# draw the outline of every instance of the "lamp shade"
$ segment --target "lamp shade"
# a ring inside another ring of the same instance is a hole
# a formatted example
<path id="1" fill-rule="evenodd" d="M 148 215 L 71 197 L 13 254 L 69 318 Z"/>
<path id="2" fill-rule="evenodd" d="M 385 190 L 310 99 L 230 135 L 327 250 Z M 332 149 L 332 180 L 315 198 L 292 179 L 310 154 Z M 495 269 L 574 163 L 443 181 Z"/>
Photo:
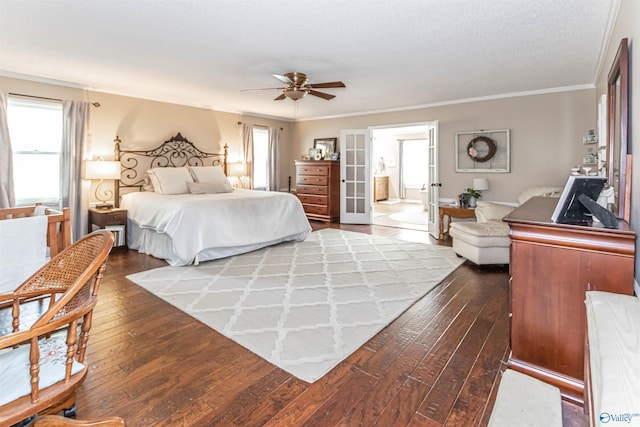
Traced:
<path id="1" fill-rule="evenodd" d="M 489 190 L 489 186 L 488 179 L 484 178 L 476 178 L 474 179 L 473 180 L 473 189 L 479 191 L 484 191 Z"/>
<path id="2" fill-rule="evenodd" d="M 246 172 L 245 163 L 236 162 L 234 163 L 230 163 L 229 166 L 229 176 L 245 176 Z"/>
<path id="3" fill-rule="evenodd" d="M 120 175 L 121 169 L 120 162 L 114 161 L 87 160 L 85 163 L 85 171 L 84 178 L 89 180 L 108 179 L 120 179 Z"/>

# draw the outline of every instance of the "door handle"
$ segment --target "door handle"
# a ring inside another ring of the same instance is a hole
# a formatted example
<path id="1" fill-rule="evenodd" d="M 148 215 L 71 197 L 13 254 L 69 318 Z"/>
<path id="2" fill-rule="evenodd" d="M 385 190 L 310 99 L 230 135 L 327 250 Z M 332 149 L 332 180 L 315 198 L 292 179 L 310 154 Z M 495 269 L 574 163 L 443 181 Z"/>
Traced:
<path id="1" fill-rule="evenodd" d="M 442 184 L 440 183 L 431 183 L 430 186 L 433 187 L 442 187 Z"/>

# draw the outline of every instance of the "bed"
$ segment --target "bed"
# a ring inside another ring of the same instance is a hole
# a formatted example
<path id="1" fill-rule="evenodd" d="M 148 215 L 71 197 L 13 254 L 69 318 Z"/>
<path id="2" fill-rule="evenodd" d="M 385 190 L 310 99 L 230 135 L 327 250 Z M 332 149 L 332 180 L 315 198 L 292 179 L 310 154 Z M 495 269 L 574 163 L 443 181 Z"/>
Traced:
<path id="1" fill-rule="evenodd" d="M 312 230 L 298 198 L 288 193 L 233 189 L 224 175 L 227 170 L 227 145 L 222 153 L 209 153 L 199 150 L 180 133 L 151 150 L 122 150 L 120 139 L 116 139 L 116 159 L 121 162 L 121 178 L 116 188 L 116 201 L 121 209 L 127 209 L 128 225 L 128 247 L 165 260 L 172 266 L 182 266 L 244 253 L 285 241 L 305 239 Z"/>

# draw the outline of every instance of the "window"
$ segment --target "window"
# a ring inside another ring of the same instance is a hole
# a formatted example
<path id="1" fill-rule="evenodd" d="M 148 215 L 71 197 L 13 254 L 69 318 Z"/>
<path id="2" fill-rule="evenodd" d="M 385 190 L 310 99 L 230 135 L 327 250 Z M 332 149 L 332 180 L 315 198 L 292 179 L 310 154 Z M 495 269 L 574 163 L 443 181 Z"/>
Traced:
<path id="1" fill-rule="evenodd" d="M 404 188 L 415 188 L 419 189 L 428 182 L 428 140 L 406 140 L 402 141 L 402 145 L 403 165 L 402 164 Z"/>
<path id="2" fill-rule="evenodd" d="M 29 205 L 36 202 L 51 203 L 58 203 L 60 196 L 60 154 L 62 142 L 62 104 L 58 102 L 9 97 L 7 108 L 8 126 L 11 140 L 13 157 L 13 174 L 16 205 Z"/>
<path id="3" fill-rule="evenodd" d="M 253 187 L 257 190 L 268 190 L 268 172 L 269 168 L 268 145 L 268 130 L 265 128 L 257 127 L 253 127 Z"/>

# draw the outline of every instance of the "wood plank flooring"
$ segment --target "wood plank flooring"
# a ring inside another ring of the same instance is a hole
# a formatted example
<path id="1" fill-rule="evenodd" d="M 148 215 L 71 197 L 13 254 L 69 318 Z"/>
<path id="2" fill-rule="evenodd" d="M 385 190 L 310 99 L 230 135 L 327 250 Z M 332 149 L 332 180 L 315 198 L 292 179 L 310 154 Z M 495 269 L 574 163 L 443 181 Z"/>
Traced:
<path id="1" fill-rule="evenodd" d="M 90 371 L 77 396 L 77 418 L 117 415 L 124 418 L 129 426 L 426 426 L 486 426 L 495 397 L 500 371 L 508 355 L 508 271 L 506 267 L 478 267 L 465 263 L 386 328 L 317 382 L 308 384 L 277 368 L 126 279 L 128 274 L 166 265 L 163 261 L 130 251 L 112 253 L 101 289 L 88 351 Z M 439 245 L 425 232 L 378 226 L 329 225 L 313 222 L 314 229 L 332 227 Z M 565 425 L 586 425 L 581 409 L 565 405 Z"/>

